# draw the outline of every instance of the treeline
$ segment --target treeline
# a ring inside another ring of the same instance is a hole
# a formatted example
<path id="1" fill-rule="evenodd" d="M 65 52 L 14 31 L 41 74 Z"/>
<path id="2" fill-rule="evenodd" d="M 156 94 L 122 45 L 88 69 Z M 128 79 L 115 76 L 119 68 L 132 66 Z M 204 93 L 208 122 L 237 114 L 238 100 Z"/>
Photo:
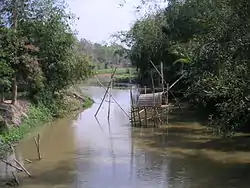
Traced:
<path id="1" fill-rule="evenodd" d="M 174 89 L 182 93 L 191 102 L 204 110 L 209 116 L 210 124 L 216 128 L 219 133 L 226 135 L 231 134 L 240 129 L 244 129 L 249 127 L 250 119 L 250 71 L 250 1 L 242 0 L 194 0 L 182 1 L 170 0 L 166 9 L 160 10 L 153 14 L 147 15 L 142 19 L 137 21 L 133 26 L 131 30 L 120 36 L 131 48 L 128 55 L 133 65 L 139 69 L 141 84 L 151 84 L 151 72 L 157 81 L 159 77 L 150 62 L 151 60 L 159 69 L 162 61 L 164 65 L 165 80 L 171 84 L 182 75 L 186 76 L 179 82 Z"/>
<path id="2" fill-rule="evenodd" d="M 118 44 L 114 43 L 112 43 L 108 45 L 106 44 L 94 43 L 85 39 L 81 39 L 80 42 L 80 49 L 84 52 L 88 54 L 91 58 L 92 61 L 95 66 L 96 69 L 105 69 L 110 68 L 114 66 L 119 67 L 126 67 L 130 66 L 130 62 L 127 57 L 127 50 L 122 46 Z"/>
<path id="3" fill-rule="evenodd" d="M 38 103 L 43 103 L 52 110 L 57 111 L 62 101 L 60 92 L 66 89 L 71 85 L 78 81 L 83 80 L 92 74 L 93 66 L 90 59 L 87 54 L 80 50 L 81 46 L 71 29 L 70 25 L 74 20 L 74 16 L 67 12 L 65 3 L 60 0 L 2 0 L 0 3 L 0 86 L 2 94 L 11 91 L 12 95 L 12 103 L 15 104 L 17 94 L 21 89 L 21 85 L 25 87 L 25 91 L 33 102 Z"/>

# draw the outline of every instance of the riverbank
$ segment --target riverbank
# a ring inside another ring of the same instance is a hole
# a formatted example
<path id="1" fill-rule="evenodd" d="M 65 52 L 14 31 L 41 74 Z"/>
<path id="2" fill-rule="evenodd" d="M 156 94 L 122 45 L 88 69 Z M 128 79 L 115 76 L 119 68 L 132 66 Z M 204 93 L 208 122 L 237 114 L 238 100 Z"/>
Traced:
<path id="1" fill-rule="evenodd" d="M 68 116 L 83 110 L 89 107 L 93 104 L 93 100 L 75 88 L 69 88 L 71 89 L 64 93 L 64 96 L 60 104 L 57 102 L 58 106 L 54 106 L 58 111 L 56 114 L 47 106 L 41 103 L 37 104 L 33 104 L 26 100 L 26 107 L 28 108 L 22 117 L 20 122 L 15 124 L 15 122 L 11 125 L 6 126 L 0 134 L 0 158 L 4 158 L 7 154 L 10 149 L 10 144 L 15 144 L 25 137 L 30 133 L 40 126 L 49 122 L 57 118 L 67 117 Z M 24 109 L 20 108 L 19 107 L 19 111 L 15 110 L 17 111 L 11 116 L 19 115 Z M 10 120 L 4 120 L 10 124 L 11 122 Z M 14 117 L 9 119 L 16 119 Z M 11 105 L 10 103 L 6 105 Z M 16 102 L 19 104 L 19 101 Z"/>
<path id="2" fill-rule="evenodd" d="M 19 188 L 84 187 L 100 188 L 104 187 L 115 188 L 119 187 L 136 188 L 168 187 L 207 188 L 236 187 L 245 188 L 249 187 L 248 175 L 250 171 L 249 163 L 250 155 L 250 150 L 246 147 L 249 139 L 237 137 L 225 140 L 215 135 L 200 122 L 200 117 L 193 111 L 179 111 L 170 115 L 168 126 L 147 128 L 137 127 L 131 127 L 129 119 L 116 103 L 110 103 L 110 121 L 106 120 L 109 107 L 109 103 L 105 101 L 97 117 L 94 117 L 104 92 L 104 88 L 92 87 L 82 88 L 84 92 L 93 98 L 97 102 L 74 118 L 59 119 L 44 127 L 41 136 L 41 146 L 42 160 L 38 160 L 35 144 L 32 136 L 22 140 L 16 147 L 15 157 L 20 161 L 31 174 L 32 178 L 28 177 L 25 173 L 15 173 L 20 183 Z M 113 96 L 127 113 L 130 108 L 130 95 L 129 90 L 117 90 L 112 90 Z M 1 169 L 5 171 L 5 163 Z M 33 161 L 29 164 L 26 159 Z M 10 170 L 7 174 L 12 177 Z"/>

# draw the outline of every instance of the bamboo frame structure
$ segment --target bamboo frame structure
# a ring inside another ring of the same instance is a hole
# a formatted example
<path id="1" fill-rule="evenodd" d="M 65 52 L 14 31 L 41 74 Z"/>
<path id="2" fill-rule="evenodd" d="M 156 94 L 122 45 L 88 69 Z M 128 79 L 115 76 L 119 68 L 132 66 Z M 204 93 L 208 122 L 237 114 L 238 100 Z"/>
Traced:
<path id="1" fill-rule="evenodd" d="M 153 73 L 151 70 L 151 76 L 152 88 L 146 88 L 146 86 L 143 88 L 138 89 L 141 90 L 139 97 L 137 97 L 137 101 L 133 101 L 133 95 L 132 88 L 130 89 L 131 107 L 131 116 L 130 120 L 132 125 L 137 126 L 137 125 L 146 127 L 151 126 L 155 127 L 162 124 L 169 124 L 169 117 L 170 107 L 175 106 L 172 104 L 170 104 L 169 98 L 169 94 L 170 94 L 176 99 L 174 95 L 170 90 L 172 88 L 184 77 L 184 75 L 180 76 L 173 84 L 169 85 L 164 79 L 164 69 L 162 61 L 161 64 L 161 72 L 159 71 L 152 61 L 150 61 L 150 62 L 160 77 L 161 79 L 161 88 L 157 88 L 158 92 L 156 90 L 153 77 Z M 148 90 L 152 91 L 152 93 L 147 93 Z M 180 104 L 177 104 L 179 108 L 180 108 Z M 165 87 L 166 84 L 166 89 Z"/>
<path id="2" fill-rule="evenodd" d="M 111 75 L 109 83 L 107 88 L 106 89 L 105 87 L 97 77 L 96 78 L 97 81 L 103 89 L 105 89 L 105 93 L 99 106 L 94 116 L 95 116 L 95 119 L 98 114 L 100 109 L 101 108 L 106 97 L 108 94 L 108 114 L 107 118 L 109 122 L 110 118 L 110 115 L 111 103 L 114 101 L 118 106 L 124 113 L 129 119 L 130 116 L 129 115 L 121 106 L 113 96 L 112 93 L 113 84 L 115 73 L 117 69 L 117 67 L 115 67 L 115 69 L 113 71 L 112 75 Z"/>
<path id="3" fill-rule="evenodd" d="M 111 84 L 113 80 L 113 78 L 117 69 L 116 67 L 112 74 L 110 80 L 110 81 L 104 95 L 100 104 L 94 116 L 96 117 L 105 99 L 105 98 L 109 91 Z"/>

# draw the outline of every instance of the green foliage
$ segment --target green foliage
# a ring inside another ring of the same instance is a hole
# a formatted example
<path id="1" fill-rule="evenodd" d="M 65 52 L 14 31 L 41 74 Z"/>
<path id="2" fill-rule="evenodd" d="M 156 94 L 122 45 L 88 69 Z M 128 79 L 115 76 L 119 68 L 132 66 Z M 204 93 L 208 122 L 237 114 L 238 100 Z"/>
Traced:
<path id="1" fill-rule="evenodd" d="M 123 47 L 122 46 L 115 43 L 113 43 L 109 45 L 96 43 L 92 43 L 92 42 L 85 39 L 81 39 L 79 45 L 79 51 L 87 53 L 91 58 L 95 67 L 97 70 L 103 68 L 109 68 L 113 66 L 122 65 L 126 66 L 131 64 L 127 58 L 127 50 Z"/>
<path id="2" fill-rule="evenodd" d="M 31 107 L 28 114 L 28 118 L 25 118 L 19 128 L 14 128 L 0 136 L 0 141 L 5 143 L 18 141 L 27 133 L 38 124 L 48 121 L 55 117 L 60 117 L 74 110 L 78 105 L 82 107 L 82 103 L 76 100 L 72 100 L 65 91 L 72 85 L 78 82 L 86 79 L 93 74 L 93 65 L 89 56 L 80 47 L 80 43 L 76 38 L 70 26 L 74 20 L 74 16 L 69 12 L 66 11 L 66 3 L 62 0 L 4 0 L 0 2 L 0 87 L 5 90 L 10 89 L 12 78 L 16 78 L 18 85 L 25 85 L 25 93 L 28 93 L 30 98 L 35 105 Z M 5 145 L 0 143 L 0 151 L 5 149 Z M 89 101 L 84 105 L 90 105 Z"/>
<path id="3" fill-rule="evenodd" d="M 13 76 L 17 77 L 17 82 L 25 84 L 31 99 L 38 104 L 42 102 L 55 114 L 59 114 L 67 108 L 61 102 L 61 95 L 58 95 L 61 91 L 66 90 L 69 86 L 86 79 L 93 74 L 93 65 L 89 56 L 81 50 L 80 42 L 76 38 L 70 26 L 74 20 L 74 16 L 69 12 L 66 11 L 66 3 L 62 0 L 39 0 L 35 1 L 31 0 L 13 1 L 5 0 L 1 2 L 0 13 L 0 28 L 1 32 L 0 39 L 0 85 L 9 88 Z"/>
<path id="4" fill-rule="evenodd" d="M 83 105 L 83 108 L 87 108 L 91 107 L 94 102 L 90 97 L 85 96 L 85 101 Z"/>
<path id="5" fill-rule="evenodd" d="M 166 82 L 172 83 L 184 72 L 188 75 L 178 85 L 174 90 L 185 91 L 185 96 L 192 102 L 198 106 L 204 108 L 209 115 L 210 124 L 217 129 L 220 134 L 229 135 L 238 130 L 245 129 L 249 129 L 250 118 L 249 114 L 250 102 L 249 104 L 250 93 L 249 86 L 250 76 L 249 72 L 250 64 L 249 60 L 250 38 L 250 26 L 249 21 L 250 3 L 245 1 L 225 0 L 213 0 L 209 1 L 203 0 L 198 1 L 194 0 L 188 1 L 169 1 L 168 6 L 165 8 L 148 15 L 135 23 L 131 30 L 124 34 L 123 32 L 121 37 L 132 48 L 129 52 L 129 57 L 131 61 L 139 70 L 142 85 L 151 82 L 150 78 L 151 72 L 158 77 L 150 63 L 151 59 L 158 68 L 160 68 L 159 63 L 163 61 Z"/>
<path id="6" fill-rule="evenodd" d="M 16 142 L 23 138 L 24 136 L 38 125 L 40 125 L 45 122 L 52 120 L 52 115 L 49 109 L 42 104 L 40 104 L 36 106 L 31 106 L 27 114 L 28 115 L 27 118 L 24 118 L 19 128 L 14 127 L 8 131 L 1 135 L 0 136 L 2 137 L 0 137 L 3 143 L 11 143 Z"/>
<path id="7" fill-rule="evenodd" d="M 12 68 L 10 63 L 11 61 L 11 52 L 10 45 L 8 45 L 8 43 L 11 39 L 11 36 L 8 30 L 5 28 L 1 26 L 0 27 L 0 34 L 1 32 L 0 39 L 0 79 L 0 85 L 1 89 L 6 89 L 10 88 L 11 82 L 11 77 L 13 73 L 13 68 Z"/>

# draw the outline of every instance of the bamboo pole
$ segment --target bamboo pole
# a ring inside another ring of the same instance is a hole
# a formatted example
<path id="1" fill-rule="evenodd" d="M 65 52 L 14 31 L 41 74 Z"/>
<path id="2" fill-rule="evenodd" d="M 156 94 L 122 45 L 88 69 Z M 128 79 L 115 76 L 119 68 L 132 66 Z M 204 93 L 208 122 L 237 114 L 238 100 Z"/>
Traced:
<path id="1" fill-rule="evenodd" d="M 3 159 L 2 161 L 1 159 L 2 162 L 9 166 L 14 168 L 19 171 L 23 171 L 24 170 L 20 168 L 7 161 Z"/>
<path id="2" fill-rule="evenodd" d="M 95 117 L 96 120 L 99 127 L 103 133 L 105 133 L 97 117 Z"/>
<path id="3" fill-rule="evenodd" d="M 98 116 L 97 115 L 102 105 L 107 94 L 111 84 L 111 81 L 110 81 L 106 90 L 103 98 L 94 116 Z M 117 69 L 116 67 L 111 76 L 111 80 L 112 80 L 114 76 Z"/>
<path id="4" fill-rule="evenodd" d="M 164 124 L 163 109 L 161 106 L 160 111 L 160 118 L 161 124 Z"/>
<path id="5" fill-rule="evenodd" d="M 130 155 L 131 153 L 130 158 L 130 177 L 131 179 L 135 176 L 133 176 L 134 172 L 134 166 L 133 168 L 134 162 L 134 148 L 133 137 L 132 132 L 133 134 L 133 130 L 131 130 L 130 133 L 131 134 L 130 137 L 131 138 L 130 141 L 130 150 L 131 148 Z"/>
<path id="6" fill-rule="evenodd" d="M 164 83 L 167 84 L 167 82 L 165 81 L 163 76 L 154 64 L 150 59 L 150 62 L 157 72 L 161 77 Z M 181 75 L 179 79 L 178 79 L 170 86 L 169 86 L 168 90 L 169 90 L 178 82 L 186 75 L 184 74 L 182 75 Z M 171 90 L 170 93 L 172 93 Z"/>
<path id="7" fill-rule="evenodd" d="M 149 120 L 153 118 L 154 117 L 148 117 L 147 120 Z M 145 121 L 145 119 L 142 119 L 142 121 Z"/>
<path id="8" fill-rule="evenodd" d="M 166 82 L 162 76 L 162 74 L 160 72 L 151 60 L 150 61 L 150 62 L 155 69 L 159 75 L 164 81 L 165 82 Z"/>
<path id="9" fill-rule="evenodd" d="M 169 85 L 168 83 L 167 86 L 167 136 L 168 134 L 168 127 L 169 129 L 168 122 L 169 108 L 168 94 L 169 87 L 168 89 Z"/>
<path id="10" fill-rule="evenodd" d="M 130 89 L 130 103 L 131 109 L 130 110 L 130 114 L 131 118 L 130 116 L 132 127 L 133 125 L 134 122 L 133 121 L 133 104 L 132 99 L 133 101 L 132 96 L 131 87 Z"/>
<path id="11" fill-rule="evenodd" d="M 156 122 L 155 114 L 156 116 L 155 103 L 155 89 L 154 85 L 153 74 L 151 70 L 151 79 L 153 91 L 153 107 L 154 115 L 153 113 L 154 120 L 153 118 L 154 127 L 156 127 L 156 123 L 155 120 Z"/>
<path id="12" fill-rule="evenodd" d="M 30 178 L 31 176 L 31 175 L 28 171 L 20 162 L 15 159 L 14 160 L 23 170 Z"/>
<path id="13" fill-rule="evenodd" d="M 141 128 L 141 118 L 140 113 L 140 109 L 139 106 L 137 110 L 138 114 L 138 118 L 140 126 Z"/>
<path id="14" fill-rule="evenodd" d="M 161 62 L 161 78 L 162 92 L 163 92 L 162 95 L 165 95 L 165 91 L 163 90 L 165 90 L 164 85 L 164 71 L 163 62 Z M 164 119 L 163 114 L 163 110 L 164 109 L 160 108 L 160 123 L 163 124 L 164 124 L 164 120 L 162 119 Z"/>
<path id="15" fill-rule="evenodd" d="M 34 136 L 33 139 L 35 143 L 37 151 L 39 161 L 40 160 L 42 159 L 40 149 L 40 134 L 38 134 L 36 139 Z"/>
<path id="16" fill-rule="evenodd" d="M 145 115 L 145 120 L 146 128 L 148 125 L 147 112 L 147 111 L 146 107 L 144 107 Z"/>
<path id="17" fill-rule="evenodd" d="M 135 113 L 134 109 L 135 111 L 134 106 L 132 94 L 132 88 L 130 88 L 130 92 L 131 104 L 131 117 L 132 115 L 131 119 L 133 123 L 131 124 L 134 125 L 132 124 L 136 125 Z"/>
<path id="18" fill-rule="evenodd" d="M 145 110 L 143 109 L 138 112 L 141 113 Z"/>
<path id="19" fill-rule="evenodd" d="M 186 75 L 184 74 L 178 78 L 173 84 L 169 86 L 169 90 L 170 89 L 177 83 Z"/>
<path id="20" fill-rule="evenodd" d="M 169 123 L 169 119 L 168 121 L 169 117 L 168 118 L 169 114 L 169 99 L 168 101 L 169 95 L 168 93 L 169 89 L 169 84 L 167 84 L 167 91 L 166 96 L 167 94 L 166 98 L 167 108 L 167 118 L 166 116 L 167 120 L 166 119 L 167 126 Z"/>
<path id="21" fill-rule="evenodd" d="M 129 119 L 130 116 L 129 115 L 121 106 L 113 96 L 112 94 L 111 97 L 121 110 L 126 114 Z M 96 76 L 97 83 L 98 82 L 100 84 L 102 88 L 106 90 L 106 88 L 104 86 Z"/>
<path id="22" fill-rule="evenodd" d="M 162 90 L 164 93 L 164 77 L 163 66 L 163 62 L 161 62 L 161 80 Z"/>
<path id="23" fill-rule="evenodd" d="M 113 79 L 112 77 L 111 80 L 109 81 L 111 81 L 109 94 L 109 98 L 108 103 L 109 101 L 108 110 L 108 116 L 107 117 L 109 121 L 110 119 L 110 112 L 111 102 L 111 98 L 112 94 L 110 93 L 112 93 Z"/>

